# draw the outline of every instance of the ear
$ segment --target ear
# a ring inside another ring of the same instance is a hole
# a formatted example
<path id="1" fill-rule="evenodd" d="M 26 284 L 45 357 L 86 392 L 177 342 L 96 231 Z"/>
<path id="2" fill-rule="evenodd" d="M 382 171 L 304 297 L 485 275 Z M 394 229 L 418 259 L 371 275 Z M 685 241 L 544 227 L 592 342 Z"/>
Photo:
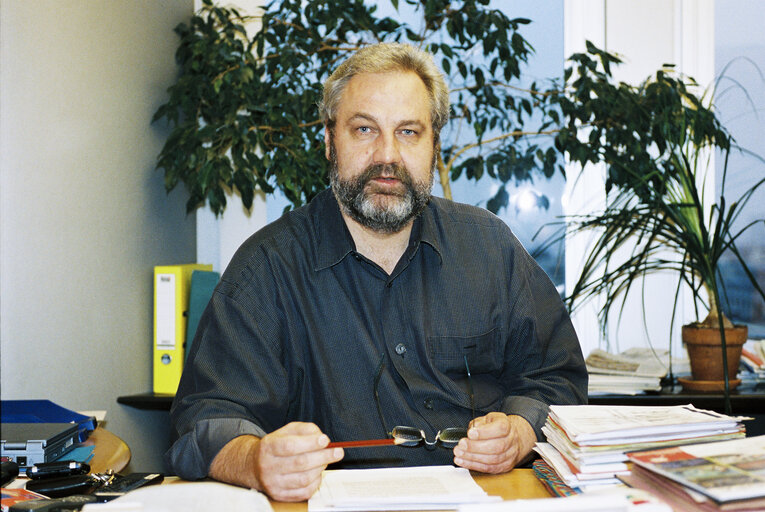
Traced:
<path id="1" fill-rule="evenodd" d="M 330 129 L 326 124 L 325 126 L 324 136 L 325 146 L 325 156 L 327 160 L 330 160 Z"/>

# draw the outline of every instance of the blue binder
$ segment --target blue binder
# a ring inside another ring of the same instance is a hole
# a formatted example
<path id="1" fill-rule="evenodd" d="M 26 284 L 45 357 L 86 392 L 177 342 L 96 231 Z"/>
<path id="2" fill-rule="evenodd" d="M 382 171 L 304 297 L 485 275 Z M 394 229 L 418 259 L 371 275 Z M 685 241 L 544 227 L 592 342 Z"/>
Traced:
<path id="1" fill-rule="evenodd" d="M 96 417 L 83 415 L 58 405 L 49 400 L 1 400 L 0 405 L 0 423 L 74 423 L 78 424 L 79 442 L 86 440 L 91 432 L 97 427 Z"/>

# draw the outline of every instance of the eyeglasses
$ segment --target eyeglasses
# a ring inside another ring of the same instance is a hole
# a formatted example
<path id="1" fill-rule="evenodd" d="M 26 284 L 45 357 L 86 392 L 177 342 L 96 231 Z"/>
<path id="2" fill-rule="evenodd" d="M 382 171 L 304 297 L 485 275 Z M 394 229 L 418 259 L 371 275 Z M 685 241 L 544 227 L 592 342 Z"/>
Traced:
<path id="1" fill-rule="evenodd" d="M 377 368 L 373 390 L 377 410 L 382 425 L 389 438 L 383 439 L 339 442 L 330 443 L 327 447 L 341 447 L 345 448 L 390 445 L 395 445 L 413 447 L 424 444 L 426 449 L 433 450 L 439 445 L 445 448 L 451 448 L 457 445 L 462 438 L 467 437 L 467 428 L 461 427 L 451 427 L 439 430 L 432 441 L 428 440 L 424 431 L 415 427 L 405 426 L 395 426 L 392 430 L 388 431 L 381 406 L 378 389 L 384 366 L 384 356 L 382 356 Z M 464 359 L 468 381 L 468 391 L 470 399 L 472 418 L 475 419 L 475 409 L 472 379 L 466 355 Z"/>
<path id="2" fill-rule="evenodd" d="M 456 446 L 461 438 L 467 437 L 467 428 L 461 427 L 450 427 L 438 431 L 433 441 L 429 441 L 424 431 L 415 427 L 403 426 L 396 426 L 390 431 L 388 431 L 382 410 L 379 397 L 378 388 L 379 383 L 384 367 L 384 355 L 379 363 L 374 382 L 374 395 L 379 417 L 385 431 L 388 432 L 390 437 L 395 440 L 397 445 L 406 446 L 417 446 L 424 443 L 426 449 L 433 449 L 439 444 L 447 449 Z M 472 379 L 466 355 L 465 354 L 464 359 L 466 371 L 468 379 L 468 390 L 470 399 L 472 418 L 475 419 L 475 409 Z"/>

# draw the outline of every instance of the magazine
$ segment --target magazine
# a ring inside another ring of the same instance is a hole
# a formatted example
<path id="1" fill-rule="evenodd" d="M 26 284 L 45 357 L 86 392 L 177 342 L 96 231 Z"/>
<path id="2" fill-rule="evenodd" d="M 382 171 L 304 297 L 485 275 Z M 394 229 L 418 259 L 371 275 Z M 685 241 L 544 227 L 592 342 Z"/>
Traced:
<path id="1" fill-rule="evenodd" d="M 708 497 L 719 503 L 765 497 L 765 435 L 754 437 L 702 444 L 695 444 L 627 454 L 630 460 L 641 467 L 675 481 Z"/>

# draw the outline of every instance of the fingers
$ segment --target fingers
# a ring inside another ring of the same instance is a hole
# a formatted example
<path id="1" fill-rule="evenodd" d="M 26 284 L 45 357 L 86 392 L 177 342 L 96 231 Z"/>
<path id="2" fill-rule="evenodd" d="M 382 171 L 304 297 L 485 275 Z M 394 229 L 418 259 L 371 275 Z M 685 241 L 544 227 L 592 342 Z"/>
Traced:
<path id="1" fill-rule="evenodd" d="M 293 422 L 273 432 L 262 439 L 265 444 L 263 448 L 267 450 L 269 454 L 277 457 L 287 457 L 323 449 L 329 444 L 329 439 L 316 425 L 311 423 Z"/>
<path id="2" fill-rule="evenodd" d="M 491 413 L 488 415 L 474 420 L 468 432 L 468 438 L 462 439 L 454 449 L 455 464 L 469 469 L 486 473 L 502 473 L 510 470 L 529 453 L 533 447 L 536 437 L 532 427 L 526 420 L 519 416 L 509 416 L 502 413 Z"/>
<path id="3" fill-rule="evenodd" d="M 315 424 L 301 423 L 291 423 L 286 426 L 263 437 L 258 445 L 257 464 L 256 471 L 264 491 L 274 499 L 281 501 L 300 501 L 308 499 L 317 489 L 321 481 L 321 474 L 327 465 L 341 460 L 344 455 L 342 448 L 327 449 L 328 438 Z"/>
<path id="4" fill-rule="evenodd" d="M 456 465 L 480 472 L 497 474 L 512 470 L 518 457 L 517 445 L 513 443 L 510 436 L 496 439 L 477 441 L 471 441 L 463 438 L 454 449 L 455 461 Z"/>
<path id="5" fill-rule="evenodd" d="M 485 416 L 477 418 L 472 422 L 468 432 L 468 438 L 472 440 L 489 439 L 506 436 L 510 431 L 510 423 L 506 414 L 498 412 L 492 412 Z"/>

